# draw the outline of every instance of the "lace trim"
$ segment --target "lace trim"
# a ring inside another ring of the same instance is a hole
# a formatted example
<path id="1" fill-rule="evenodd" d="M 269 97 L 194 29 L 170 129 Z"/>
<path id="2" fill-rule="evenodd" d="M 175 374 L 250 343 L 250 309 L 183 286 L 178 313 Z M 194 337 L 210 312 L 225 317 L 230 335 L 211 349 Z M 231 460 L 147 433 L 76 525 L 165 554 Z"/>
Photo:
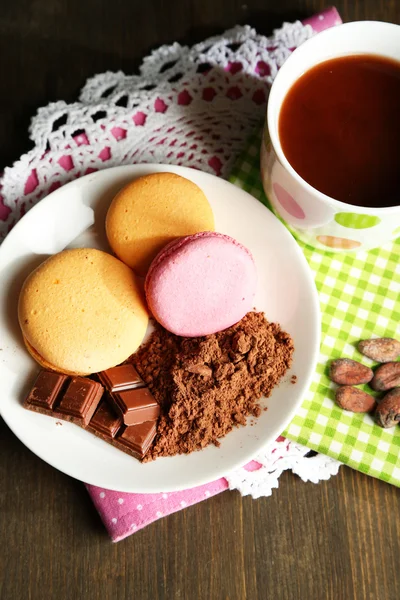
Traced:
<path id="1" fill-rule="evenodd" d="M 176 44 L 161 47 L 144 60 L 138 76 L 128 76 L 121 72 L 100 74 L 88 80 L 77 103 L 54 102 L 40 109 L 31 122 L 30 136 L 36 146 L 10 168 L 6 168 L 1 181 L 0 222 L 0 240 L 4 237 L 20 216 L 45 195 L 72 179 L 110 166 L 143 162 L 181 164 L 223 176 L 227 175 L 233 162 L 244 147 L 250 132 L 264 116 L 268 88 L 278 69 L 293 49 L 313 34 L 312 26 L 299 23 L 286 24 L 269 38 L 257 34 L 255 30 L 247 26 L 233 28 L 221 36 L 216 36 L 190 48 Z"/>

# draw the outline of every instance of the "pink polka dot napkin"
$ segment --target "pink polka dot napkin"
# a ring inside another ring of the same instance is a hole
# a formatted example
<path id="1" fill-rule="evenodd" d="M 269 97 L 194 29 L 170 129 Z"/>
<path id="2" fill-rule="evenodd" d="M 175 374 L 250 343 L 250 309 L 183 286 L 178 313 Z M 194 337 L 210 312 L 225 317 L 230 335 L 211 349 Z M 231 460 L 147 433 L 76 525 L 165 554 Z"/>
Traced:
<path id="1" fill-rule="evenodd" d="M 123 493 L 99 488 L 95 486 L 87 485 L 87 489 L 94 503 L 111 538 L 115 542 L 119 541 L 156 520 L 170 514 L 201 501 L 228 489 L 228 483 L 226 479 L 222 478 L 207 484 L 175 493 L 143 494 Z M 336 8 L 332 7 L 302 22 L 306 25 L 310 25 L 316 33 L 330 27 L 341 24 L 341 19 Z M 32 170 L 25 184 L 24 194 L 29 194 L 35 190 L 38 185 L 37 171 Z M 3 199 L 0 194 L 0 220 L 6 221 L 10 213 L 11 209 L 3 203 Z M 59 161 L 60 166 L 66 171 L 70 170 L 74 164 L 69 156 L 62 156 Z M 84 132 L 75 138 L 75 142 L 79 145 L 86 145 L 90 143 Z M 126 135 L 125 130 L 115 126 L 112 132 L 116 140 Z M 258 469 L 261 465 L 254 460 L 243 468 L 249 471 Z M 139 112 L 135 118 L 135 125 L 142 125 L 146 116 Z M 109 148 L 105 148 L 100 155 L 101 160 L 107 160 L 111 157 Z M 49 193 L 61 184 L 57 183 L 49 189 Z M 23 216 L 25 210 L 23 204 L 19 216 Z M 164 106 L 157 106 L 156 110 L 163 110 Z M 10 230 L 15 221 L 8 226 Z"/>
<path id="2" fill-rule="evenodd" d="M 222 478 L 211 483 L 180 492 L 156 494 L 137 494 L 116 492 L 88 485 L 87 488 L 97 510 L 113 541 L 117 542 L 158 519 L 213 496 L 227 489 L 228 485 L 226 480 Z"/>
<path id="3" fill-rule="evenodd" d="M 100 488 L 95 486 L 87 485 L 88 491 L 112 540 L 116 542 L 121 540 L 156 520 L 208 498 L 229 488 L 226 479 L 222 478 L 207 484 L 180 492 L 152 494 L 138 494 L 117 492 Z M 332 7 L 302 22 L 309 25 L 317 32 L 342 23 L 336 8 Z M 254 460 L 243 468 L 250 470 L 258 469 L 260 465 Z"/>
<path id="4" fill-rule="evenodd" d="M 228 481 L 224 478 L 219 479 L 204 485 L 178 492 L 146 494 L 123 493 L 105 489 L 90 485 L 86 486 L 96 508 L 113 541 L 117 542 L 158 519 L 206 499 L 228 489 Z M 248 471 L 258 470 L 261 466 L 257 461 L 251 461 L 243 468 Z M 281 436 L 278 441 L 286 441 Z"/>

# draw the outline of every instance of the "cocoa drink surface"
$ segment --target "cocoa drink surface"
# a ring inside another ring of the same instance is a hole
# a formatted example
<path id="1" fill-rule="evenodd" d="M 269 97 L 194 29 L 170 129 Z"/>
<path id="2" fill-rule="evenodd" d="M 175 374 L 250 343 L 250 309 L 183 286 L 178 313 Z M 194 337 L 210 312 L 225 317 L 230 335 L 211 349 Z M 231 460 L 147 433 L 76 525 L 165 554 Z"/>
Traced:
<path id="1" fill-rule="evenodd" d="M 258 402 L 262 395 L 267 397 L 291 365 L 294 346 L 290 335 L 281 330 L 278 324 L 267 322 L 263 313 L 250 312 L 236 325 L 216 334 L 198 338 L 184 338 L 173 335 L 157 324 L 149 341 L 130 359 L 161 406 L 162 412 L 158 425 L 156 437 L 144 460 L 149 461 L 161 456 L 167 456 L 199 450 L 210 444 L 219 445 L 219 440 L 236 426 L 245 424 L 248 416 L 258 417 L 262 411 Z"/>

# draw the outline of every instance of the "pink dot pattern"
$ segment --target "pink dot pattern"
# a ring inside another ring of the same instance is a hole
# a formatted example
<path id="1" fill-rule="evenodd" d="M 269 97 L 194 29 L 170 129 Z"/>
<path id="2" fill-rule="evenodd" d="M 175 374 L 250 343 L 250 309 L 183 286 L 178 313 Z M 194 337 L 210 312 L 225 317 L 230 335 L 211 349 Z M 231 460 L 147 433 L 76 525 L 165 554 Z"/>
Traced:
<path id="1" fill-rule="evenodd" d="M 111 537 L 112 541 L 116 542 L 143 528 L 152 522 L 177 511 L 190 506 L 228 489 L 227 481 L 222 478 L 211 483 L 180 492 L 176 492 L 157 494 L 134 494 L 103 490 L 95 486 L 86 485 L 92 500 L 102 519 Z"/>
<path id="2" fill-rule="evenodd" d="M 156 520 L 190 506 L 228 489 L 228 483 L 224 477 L 207 484 L 178 492 L 150 494 L 143 494 L 125 493 L 107 490 L 91 485 L 86 486 L 94 504 L 100 515 L 113 541 L 116 542 L 121 540 Z M 263 466 L 258 462 L 253 460 L 243 467 L 247 471 L 257 471 Z M 279 436 L 277 442 L 285 442 L 285 438 Z"/>
<path id="3" fill-rule="evenodd" d="M 300 220 L 305 219 L 305 214 L 302 208 L 290 194 L 278 183 L 274 183 L 273 188 L 278 202 L 289 215 L 295 218 Z"/>

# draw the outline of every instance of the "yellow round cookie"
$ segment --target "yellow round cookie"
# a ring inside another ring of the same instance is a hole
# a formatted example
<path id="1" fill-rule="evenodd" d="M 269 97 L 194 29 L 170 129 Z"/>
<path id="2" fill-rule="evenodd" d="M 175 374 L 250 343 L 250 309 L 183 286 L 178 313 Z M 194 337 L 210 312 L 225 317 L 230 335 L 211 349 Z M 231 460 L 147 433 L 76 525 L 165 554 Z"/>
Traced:
<path id="1" fill-rule="evenodd" d="M 119 260 L 109 254 L 95 249 L 79 248 L 64 251 L 49 258 L 25 279 L 19 298 L 18 315 L 26 347 L 36 361 L 44 367 L 68 374 L 84 375 L 105 370 L 121 363 L 134 353 L 143 339 L 148 325 L 148 314 L 141 289 L 132 270 Z"/>
<path id="2" fill-rule="evenodd" d="M 210 204 L 201 189 L 195 184 L 187 179 L 173 173 L 163 172 L 140 177 L 123 188 L 112 201 L 106 217 L 106 232 L 111 248 L 119 258 L 141 276 L 145 276 L 152 261 L 161 249 L 168 243 L 180 237 L 214 229 L 214 217 Z"/>

